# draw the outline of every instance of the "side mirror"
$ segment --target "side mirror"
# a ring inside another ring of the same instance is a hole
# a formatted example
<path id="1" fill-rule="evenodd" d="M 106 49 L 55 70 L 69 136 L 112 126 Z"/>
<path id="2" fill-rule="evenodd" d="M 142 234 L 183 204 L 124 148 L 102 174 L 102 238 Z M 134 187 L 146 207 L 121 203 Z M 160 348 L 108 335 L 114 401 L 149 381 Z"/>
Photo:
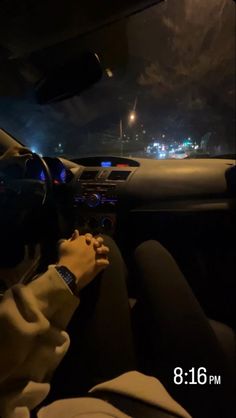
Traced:
<path id="1" fill-rule="evenodd" d="M 35 86 L 36 98 L 37 102 L 41 104 L 48 104 L 63 100 L 82 93 L 102 78 L 103 72 L 98 56 L 94 53 L 90 52 L 81 53 L 78 58 L 52 70 L 43 77 Z"/>

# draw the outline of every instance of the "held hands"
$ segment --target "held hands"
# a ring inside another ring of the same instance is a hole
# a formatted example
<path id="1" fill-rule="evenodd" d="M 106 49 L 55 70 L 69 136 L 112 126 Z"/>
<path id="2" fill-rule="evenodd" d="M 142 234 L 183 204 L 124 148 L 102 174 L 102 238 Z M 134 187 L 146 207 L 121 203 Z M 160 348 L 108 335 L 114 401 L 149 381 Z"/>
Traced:
<path id="1" fill-rule="evenodd" d="M 66 267 L 75 275 L 77 282 L 78 290 L 82 289 L 86 286 L 103 270 L 109 265 L 108 255 L 109 251 L 109 248 L 103 244 L 104 241 L 102 237 L 95 238 L 91 234 L 79 235 L 79 231 L 75 230 L 71 238 L 67 240 L 61 240 L 59 244 L 59 259 L 58 264 Z"/>

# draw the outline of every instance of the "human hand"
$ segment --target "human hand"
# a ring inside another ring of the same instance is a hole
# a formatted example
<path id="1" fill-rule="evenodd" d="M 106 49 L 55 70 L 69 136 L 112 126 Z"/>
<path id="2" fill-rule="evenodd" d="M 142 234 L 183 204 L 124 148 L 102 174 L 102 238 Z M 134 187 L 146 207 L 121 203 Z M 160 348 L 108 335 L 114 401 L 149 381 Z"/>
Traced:
<path id="1" fill-rule="evenodd" d="M 77 285 L 79 290 L 83 289 L 86 286 L 103 270 L 109 265 L 108 254 L 110 249 L 103 244 L 103 237 L 94 238 L 91 234 L 79 235 L 79 231 L 75 230 L 72 236 L 69 240 L 61 240 L 59 244 L 59 260 L 57 264 L 67 267 L 76 277 Z"/>
<path id="2" fill-rule="evenodd" d="M 7 160 L 15 157 L 30 158 L 32 155 L 31 151 L 27 148 L 19 145 L 15 145 L 7 150 L 0 158 L 2 160 Z"/>

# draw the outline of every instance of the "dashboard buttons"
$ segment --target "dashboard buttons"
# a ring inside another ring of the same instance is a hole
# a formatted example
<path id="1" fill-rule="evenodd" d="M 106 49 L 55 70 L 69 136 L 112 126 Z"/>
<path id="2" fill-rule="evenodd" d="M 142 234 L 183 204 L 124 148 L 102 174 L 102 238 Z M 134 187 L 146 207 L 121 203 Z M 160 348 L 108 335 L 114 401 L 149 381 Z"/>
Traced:
<path id="1" fill-rule="evenodd" d="M 84 205 L 92 209 L 94 209 L 100 206 L 104 208 L 109 206 L 113 211 L 118 203 L 118 198 L 116 190 L 116 185 L 112 184 L 96 183 L 81 183 L 74 196 L 75 204 L 80 205 Z"/>
<path id="2" fill-rule="evenodd" d="M 92 194 L 88 194 L 85 199 L 85 203 L 91 208 L 95 208 L 96 207 L 100 204 L 100 200 L 101 200 L 100 194 L 96 193 L 90 193 Z"/>
<path id="3" fill-rule="evenodd" d="M 103 217 L 101 220 L 101 224 L 102 228 L 104 228 L 106 230 L 112 230 L 114 225 L 113 220 L 109 217 Z"/>

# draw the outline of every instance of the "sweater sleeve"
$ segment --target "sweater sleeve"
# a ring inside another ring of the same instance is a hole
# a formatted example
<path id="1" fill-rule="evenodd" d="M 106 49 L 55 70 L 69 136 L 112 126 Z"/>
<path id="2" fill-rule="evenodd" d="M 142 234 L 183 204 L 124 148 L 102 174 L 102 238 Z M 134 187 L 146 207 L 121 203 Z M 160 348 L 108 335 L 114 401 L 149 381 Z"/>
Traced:
<path id="1" fill-rule="evenodd" d="M 173 414 L 177 417 L 186 418 L 192 418 L 189 414 L 181 405 L 176 402 L 166 390 L 159 380 L 153 377 L 145 375 L 136 371 L 130 371 L 112 380 L 105 382 L 94 387 L 90 391 L 95 397 L 97 391 L 113 392 L 128 397 L 138 400 L 140 400 L 145 403 L 151 405 L 169 413 Z"/>
<path id="2" fill-rule="evenodd" d="M 69 337 L 65 331 L 65 329 L 79 303 L 79 299 L 74 296 L 68 287 L 60 277 L 54 267 L 50 267 L 47 272 L 26 286 L 22 285 L 16 285 L 6 291 L 0 303 L 0 345 L 1 349 L 0 364 L 0 404 L 4 405 L 4 395 L 9 405 L 11 393 L 20 401 L 21 394 L 29 382 L 35 382 L 38 384 L 48 381 L 52 373 L 68 349 L 69 343 Z"/>

